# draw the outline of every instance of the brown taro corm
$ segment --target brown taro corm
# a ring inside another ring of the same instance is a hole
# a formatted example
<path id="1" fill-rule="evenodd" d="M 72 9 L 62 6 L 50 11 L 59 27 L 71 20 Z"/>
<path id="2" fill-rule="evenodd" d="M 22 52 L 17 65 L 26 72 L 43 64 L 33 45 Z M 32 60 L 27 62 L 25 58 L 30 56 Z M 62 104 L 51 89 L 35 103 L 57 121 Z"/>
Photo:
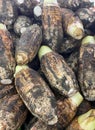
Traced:
<path id="1" fill-rule="evenodd" d="M 13 0 L 15 4 L 15 5 L 19 10 L 21 14 L 28 16 L 32 16 L 33 12 L 33 8 L 38 4 L 40 3 L 36 0 Z"/>
<path id="2" fill-rule="evenodd" d="M 11 84 L 13 79 L 13 76 L 15 68 L 15 64 L 14 51 L 13 43 L 12 38 L 10 33 L 7 29 L 5 25 L 0 23 L 0 83 L 3 84 Z"/>
<path id="3" fill-rule="evenodd" d="M 87 28 L 93 24 L 95 20 L 95 11 L 91 10 L 93 9 L 87 8 L 81 8 L 79 9 L 75 12 L 78 17 L 79 15 L 79 17 L 83 23 L 84 27 Z"/>
<path id="4" fill-rule="evenodd" d="M 14 30 L 14 31 L 17 35 L 21 35 L 23 31 L 24 30 L 31 25 L 32 25 L 32 20 L 28 17 L 24 15 L 22 15 L 18 16 L 18 18 L 16 20 L 14 24 L 14 28 L 13 26 Z"/>
<path id="5" fill-rule="evenodd" d="M 59 127 L 62 128 L 66 127 L 68 124 L 69 126 L 69 124 L 72 120 L 76 114 L 77 110 L 79 106 L 83 100 L 83 99 L 82 95 L 78 92 L 76 94 L 69 98 L 61 99 L 60 98 L 57 102 L 57 108 L 58 122 Z"/>
<path id="6" fill-rule="evenodd" d="M 58 0 L 58 2 L 60 6 L 61 7 L 70 9 L 75 10 L 76 10 L 82 7 L 83 8 L 88 7 L 86 8 L 90 7 L 94 7 L 94 0 L 93 1 L 89 0 Z"/>
<path id="7" fill-rule="evenodd" d="M 60 53 L 67 54 L 69 54 L 73 52 L 78 48 L 80 47 L 80 40 L 77 40 L 71 37 L 72 36 L 66 36 L 68 37 L 64 37 L 62 44 L 62 46 L 60 48 Z"/>
<path id="8" fill-rule="evenodd" d="M 65 8 L 61 8 L 62 18 L 63 31 L 64 29 L 66 33 L 67 34 L 74 38 L 75 39 L 79 40 L 83 38 L 84 34 L 84 28 L 82 23 L 78 16 L 76 16 L 74 12 L 72 10 Z"/>
<path id="9" fill-rule="evenodd" d="M 15 57 L 17 64 L 24 65 L 22 64 L 27 64 L 29 62 L 33 60 L 37 53 L 42 41 L 42 31 L 40 27 L 36 24 L 34 24 L 30 26 L 26 28 L 27 29 L 22 31 L 24 31 L 21 36 L 19 40 L 16 45 L 15 56 Z"/>
<path id="10" fill-rule="evenodd" d="M 90 109 L 89 111 L 77 117 L 75 117 L 75 118 L 68 126 L 65 130 L 95 130 L 95 109 Z"/>
<path id="11" fill-rule="evenodd" d="M 79 54 L 79 60 L 78 67 L 79 65 L 78 72 L 78 79 L 80 86 L 82 92 L 85 98 L 86 99 L 90 101 L 95 101 L 95 40 L 93 36 L 86 36 L 82 41 Z"/>
<path id="12" fill-rule="evenodd" d="M 72 98 L 68 98 L 67 100 L 67 97 L 64 101 L 64 99 L 59 99 L 57 102 L 57 111 L 58 119 L 58 123 L 52 126 L 48 125 L 44 122 L 40 121 L 42 120 L 36 120 L 38 119 L 34 118 L 31 120 L 30 121 L 28 125 L 27 126 L 27 130 L 35 130 L 33 129 L 38 130 L 63 130 L 63 128 L 67 126 L 69 123 L 74 117 L 76 113 L 77 109 L 79 105 L 82 101 L 83 99 L 79 92 L 75 94 Z"/>
<path id="13" fill-rule="evenodd" d="M 6 98 L 4 98 L 4 99 L 0 104 L 0 130 L 15 130 L 19 129 L 24 122 L 26 118 L 28 111 L 21 99 L 18 94 L 14 94 Z"/>
<path id="14" fill-rule="evenodd" d="M 23 101 L 29 110 L 32 114 L 40 119 L 44 122 L 49 125 L 53 125 L 57 123 L 57 113 L 56 108 L 57 110 L 56 101 L 56 100 L 52 92 L 49 87 L 39 74 L 34 70 L 29 68 L 28 66 L 24 65 L 22 66 L 18 66 L 16 67 L 15 78 L 15 83 L 16 89 Z"/>
<path id="15" fill-rule="evenodd" d="M 5 25 L 9 25 L 8 26 L 13 24 L 16 19 L 18 15 L 18 12 L 16 7 L 13 1 L 11 0 L 0 0 L 0 22 L 4 23 Z"/>
<path id="16" fill-rule="evenodd" d="M 43 33 L 44 43 L 42 43 L 48 46 L 54 50 L 55 51 L 60 52 L 60 48 L 63 40 L 63 34 L 62 23 L 62 19 L 61 10 L 59 6 L 58 5 L 58 4 L 56 0 L 50 0 L 52 1 L 48 0 L 44 0 L 43 8 L 42 17 L 42 21 Z"/>
<path id="17" fill-rule="evenodd" d="M 65 61 L 63 57 L 59 54 L 53 51 L 47 46 L 42 46 L 39 50 L 39 52 L 38 53 L 41 65 L 42 72 L 43 72 L 50 84 L 53 89 L 57 91 L 62 95 L 68 97 L 69 97 L 76 93 L 77 92 L 79 87 L 78 86 L 76 78 L 74 72 L 72 70 Z"/>
<path id="18" fill-rule="evenodd" d="M 78 8 L 80 3 L 79 0 L 58 0 L 58 2 L 60 6 L 60 7 L 65 8 L 74 9 Z"/>

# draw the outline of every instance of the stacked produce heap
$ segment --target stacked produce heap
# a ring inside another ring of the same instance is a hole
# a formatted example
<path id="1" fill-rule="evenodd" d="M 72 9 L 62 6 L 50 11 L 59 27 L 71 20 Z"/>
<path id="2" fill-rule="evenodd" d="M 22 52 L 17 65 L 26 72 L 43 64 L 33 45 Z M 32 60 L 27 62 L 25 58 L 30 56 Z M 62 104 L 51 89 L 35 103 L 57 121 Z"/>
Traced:
<path id="1" fill-rule="evenodd" d="M 95 130 L 95 0 L 43 0 L 39 1 L 35 0 L 0 0 L 0 130 Z"/>

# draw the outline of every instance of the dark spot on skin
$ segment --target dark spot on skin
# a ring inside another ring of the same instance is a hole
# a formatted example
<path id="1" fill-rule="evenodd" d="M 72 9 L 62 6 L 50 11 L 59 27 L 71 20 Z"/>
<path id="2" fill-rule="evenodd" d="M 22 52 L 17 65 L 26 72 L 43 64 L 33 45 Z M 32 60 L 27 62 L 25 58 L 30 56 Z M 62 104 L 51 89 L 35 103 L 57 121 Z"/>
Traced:
<path id="1" fill-rule="evenodd" d="M 35 86 L 35 88 L 32 92 L 33 97 L 36 98 L 43 97 L 43 90 L 42 92 L 41 86 Z"/>
<path id="2" fill-rule="evenodd" d="M 26 112 L 26 107 L 23 103 L 19 108 L 19 109 L 23 114 L 25 110 Z"/>
<path id="3" fill-rule="evenodd" d="M 8 112 L 12 112 L 13 111 L 14 112 L 15 105 L 17 105 L 17 100 L 13 100 L 12 103 L 11 101 L 7 110 Z"/>

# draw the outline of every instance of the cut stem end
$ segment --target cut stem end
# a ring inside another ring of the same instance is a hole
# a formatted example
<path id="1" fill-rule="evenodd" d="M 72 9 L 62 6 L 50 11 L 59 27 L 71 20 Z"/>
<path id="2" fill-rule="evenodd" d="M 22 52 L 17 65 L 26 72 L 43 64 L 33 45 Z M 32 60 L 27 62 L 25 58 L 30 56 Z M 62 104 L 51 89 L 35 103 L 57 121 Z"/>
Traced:
<path id="1" fill-rule="evenodd" d="M 21 65 L 23 66 L 17 65 L 15 71 L 14 78 L 15 76 L 15 75 L 23 69 L 30 68 L 26 65 Z"/>
<path id="2" fill-rule="evenodd" d="M 87 37 L 83 38 L 82 43 L 82 45 L 95 44 L 95 40 L 94 36 L 85 36 Z"/>
<path id="3" fill-rule="evenodd" d="M 72 100 L 72 103 L 76 104 L 77 107 L 80 105 L 83 100 L 83 99 L 82 95 L 78 92 L 76 94 L 69 98 Z"/>
<path id="4" fill-rule="evenodd" d="M 58 4 L 57 0 L 44 0 L 44 5 L 48 6 L 49 5 L 55 6 L 53 5 L 56 4 L 58 5 Z"/>
<path id="5" fill-rule="evenodd" d="M 83 130 L 95 130 L 95 110 L 93 109 L 90 110 L 86 113 L 80 116 L 79 115 L 78 122 L 80 126 Z"/>
<path id="6" fill-rule="evenodd" d="M 0 23 L 0 30 L 7 30 L 6 25 L 2 23 Z"/>
<path id="7" fill-rule="evenodd" d="M 38 56 L 41 61 L 41 58 L 46 54 L 50 52 L 52 52 L 52 48 L 51 50 L 48 46 L 41 46 L 40 50 L 39 48 Z"/>

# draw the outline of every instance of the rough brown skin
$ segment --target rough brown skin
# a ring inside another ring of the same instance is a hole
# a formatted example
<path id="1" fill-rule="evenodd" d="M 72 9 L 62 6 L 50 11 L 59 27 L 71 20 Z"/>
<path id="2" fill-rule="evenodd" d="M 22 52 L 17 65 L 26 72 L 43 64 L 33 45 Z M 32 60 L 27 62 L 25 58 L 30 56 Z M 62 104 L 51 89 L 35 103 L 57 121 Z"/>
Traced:
<path id="1" fill-rule="evenodd" d="M 40 119 L 47 124 L 49 124 L 49 122 L 54 120 L 57 115 L 56 110 L 56 102 L 55 98 L 53 94 L 46 83 L 45 82 L 37 72 L 32 69 L 26 68 L 28 69 L 23 69 L 19 72 L 16 74 L 15 79 L 15 83 L 17 91 L 25 104 L 32 114 Z"/>
<path id="2" fill-rule="evenodd" d="M 21 32 L 23 28 L 24 29 L 25 29 L 31 25 L 32 25 L 32 21 L 29 17 L 22 15 L 20 15 L 16 20 L 14 24 L 14 28 L 13 26 L 14 30 L 14 31 L 17 35 L 21 35 L 23 33 Z"/>
<path id="3" fill-rule="evenodd" d="M 60 7 L 67 8 L 74 10 L 77 10 L 78 8 L 85 7 L 83 8 L 88 7 L 86 8 L 90 7 L 94 7 L 94 2 L 92 2 L 89 0 L 58 0 L 58 4 L 59 2 Z"/>
<path id="4" fill-rule="evenodd" d="M 86 45 L 82 45 L 80 49 L 79 62 L 78 78 L 82 92 L 85 98 L 86 99 L 90 101 L 95 101 L 95 45 L 93 44 L 90 44 Z"/>
<path id="5" fill-rule="evenodd" d="M 57 102 L 57 109 L 58 107 L 57 111 L 58 117 L 58 122 L 59 126 L 64 128 L 65 127 L 67 126 L 74 117 L 76 113 L 77 109 L 77 106 L 73 104 L 71 100 L 68 98 L 64 98 L 66 99 L 59 99 Z"/>
<path id="6" fill-rule="evenodd" d="M 0 105 L 0 130 L 15 130 L 19 129 L 24 122 L 26 118 L 28 110 L 27 112 L 27 110 L 24 104 L 20 98 L 18 94 L 14 94 L 16 95 L 13 95 L 4 99 L 4 100 Z"/>
<path id="7" fill-rule="evenodd" d="M 58 91 L 60 94 L 68 97 L 73 95 L 78 89 L 78 85 L 76 79 L 76 78 L 73 71 L 70 69 L 66 62 L 65 62 L 63 57 L 57 53 L 53 52 L 52 52 L 45 54 L 41 59 L 41 68 L 44 74 L 48 80 L 52 88 Z"/>
<path id="8" fill-rule="evenodd" d="M 36 55 L 41 44 L 42 40 L 42 31 L 40 27 L 37 25 L 35 24 L 27 28 L 25 32 L 24 31 L 20 38 L 19 42 L 16 44 L 16 47 L 15 56 L 17 64 L 24 65 L 22 64 L 27 64 L 29 62 L 33 60 L 33 59 Z"/>
<path id="9" fill-rule="evenodd" d="M 58 0 L 58 4 L 59 2 L 60 7 L 67 8 L 74 9 L 78 8 L 80 3 L 79 4 L 79 0 L 66 0 L 68 1 L 64 0 Z"/>
<path id="10" fill-rule="evenodd" d="M 77 116 L 81 115 L 85 113 L 91 109 L 92 107 L 90 103 L 91 102 L 86 101 L 88 100 L 83 100 L 83 101 L 80 105 L 77 110 Z"/>
<path id="11" fill-rule="evenodd" d="M 75 49 L 79 48 L 80 44 L 80 40 L 77 40 L 69 36 L 64 38 L 62 43 L 63 43 L 61 47 L 60 48 L 60 53 L 68 54 L 74 51 L 75 51 Z"/>
<path id="12" fill-rule="evenodd" d="M 52 5 L 54 6 L 48 6 L 44 5 L 43 7 L 42 18 L 42 22 L 43 32 L 44 44 L 50 47 L 51 49 L 52 47 L 52 50 L 60 52 L 60 48 L 63 40 L 63 36 L 62 23 L 62 19 L 61 10 L 59 6 L 54 4 Z"/>
<path id="13" fill-rule="evenodd" d="M 14 54 L 13 55 L 14 52 L 13 43 L 10 33 L 6 30 L 0 30 L 0 81 L 6 79 L 10 79 L 12 82 L 15 67 L 15 63 Z M 6 82 L 5 84 L 7 84 Z"/>
<path id="14" fill-rule="evenodd" d="M 64 130 L 83 130 L 80 126 L 76 117 L 71 123 L 72 124 L 68 124 L 70 125 Z"/>
<path id="15" fill-rule="evenodd" d="M 4 23 L 6 25 L 10 25 L 16 20 L 17 16 L 17 9 L 12 0 L 6 0 L 8 1 L 4 0 L 0 0 L 0 22 Z"/>
<path id="16" fill-rule="evenodd" d="M 30 122 L 29 130 L 58 130 L 57 127 L 57 126 L 52 125 L 54 126 L 49 126 L 45 124 L 45 123 L 40 120 L 38 120 L 33 123 Z M 27 130 L 28 130 L 28 129 L 27 128 Z"/>
<path id="17" fill-rule="evenodd" d="M 16 93 L 16 90 L 14 85 L 1 85 L 0 83 L 0 100 L 2 100 L 2 98 L 7 97 L 5 96 L 11 95 Z"/>
<path id="18" fill-rule="evenodd" d="M 68 29 L 70 26 L 74 24 L 74 25 L 81 24 L 81 26 L 83 25 L 81 21 L 78 16 L 76 16 L 74 12 L 72 10 L 65 8 L 61 8 L 62 18 L 62 22 L 63 28 L 67 34 L 74 38 L 75 39 L 79 39 L 77 40 L 81 39 L 84 35 L 84 33 L 82 29 L 79 29 L 80 27 L 78 28 L 79 27 L 77 25 L 78 30 L 77 28 L 77 31 L 75 32 L 73 32 L 72 36 L 71 34 L 71 30 Z M 81 38 L 79 38 L 80 36 Z"/>
<path id="19" fill-rule="evenodd" d="M 87 28 L 93 24 L 95 20 L 95 13 L 92 9 L 86 8 L 81 8 L 76 11 L 76 15 L 79 16 L 79 17 L 83 23 L 85 27 L 86 28 Z"/>

